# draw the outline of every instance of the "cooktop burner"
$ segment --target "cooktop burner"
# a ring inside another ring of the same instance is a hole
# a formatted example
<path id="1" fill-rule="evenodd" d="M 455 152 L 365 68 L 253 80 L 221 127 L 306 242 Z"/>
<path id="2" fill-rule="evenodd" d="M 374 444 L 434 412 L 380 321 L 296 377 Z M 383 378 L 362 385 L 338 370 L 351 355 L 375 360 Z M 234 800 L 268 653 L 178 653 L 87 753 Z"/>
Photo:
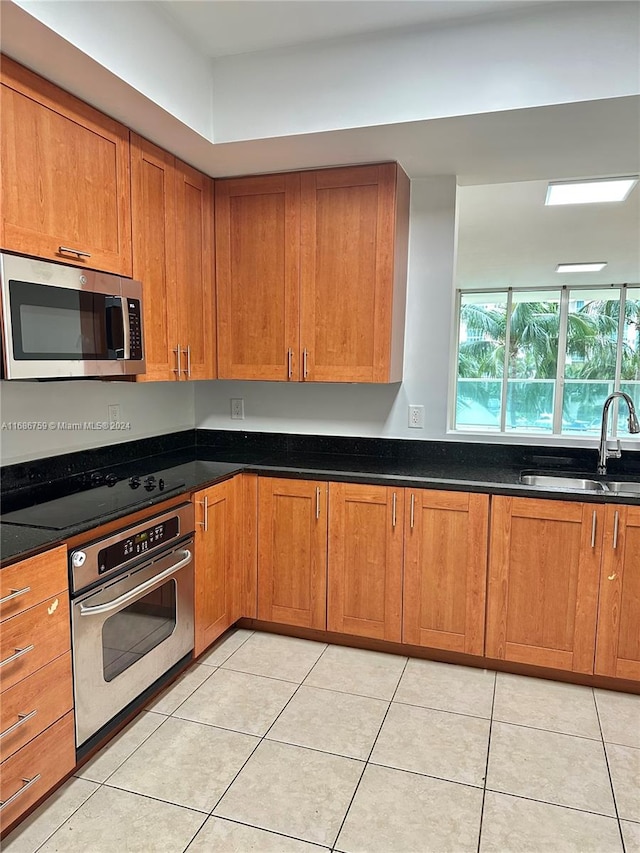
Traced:
<path id="1" fill-rule="evenodd" d="M 163 493 L 169 493 L 185 485 L 184 480 L 179 478 L 171 469 L 120 479 L 114 474 L 103 474 L 96 472 L 90 476 L 86 490 L 60 498 L 14 511 L 3 515 L 1 521 L 12 524 L 54 530 L 61 530 L 79 524 L 144 503 L 151 497 Z"/>

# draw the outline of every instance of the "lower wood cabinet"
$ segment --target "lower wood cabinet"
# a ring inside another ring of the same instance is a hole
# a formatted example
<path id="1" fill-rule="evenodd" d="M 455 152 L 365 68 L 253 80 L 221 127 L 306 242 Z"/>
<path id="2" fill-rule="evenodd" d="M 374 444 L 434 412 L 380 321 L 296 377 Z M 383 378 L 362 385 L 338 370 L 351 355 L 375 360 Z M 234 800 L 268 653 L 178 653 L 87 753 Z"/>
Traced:
<path id="1" fill-rule="evenodd" d="M 592 673 L 594 665 L 598 592 L 602 551 L 604 507 L 584 503 L 495 496 L 492 501 L 488 589 L 487 629 L 485 653 L 489 657 L 569 671 Z"/>
<path id="2" fill-rule="evenodd" d="M 240 563 L 242 556 L 242 478 L 239 476 L 198 492 L 194 496 L 196 519 L 195 552 L 195 642 L 194 655 L 199 655 L 242 615 L 241 606 L 241 580 Z"/>
<path id="3" fill-rule="evenodd" d="M 640 506 L 608 505 L 605 509 L 605 520 L 598 615 L 595 666 L 595 674 L 640 681 Z"/>
<path id="4" fill-rule="evenodd" d="M 327 627 L 332 631 L 399 642 L 402 634 L 402 582 L 404 490 L 378 486 L 342 483 L 331 483 L 329 494 L 328 614 Z"/>
<path id="5" fill-rule="evenodd" d="M 294 480 L 271 478 L 260 478 L 258 484 L 258 600 L 257 613 L 259 619 L 309 628 L 327 629 L 326 597 L 327 593 L 327 483 L 305 480 Z"/>
<path id="6" fill-rule="evenodd" d="M 459 492 L 406 489 L 405 494 L 405 537 L 402 640 L 406 643 L 476 655 L 483 655 L 484 645 L 489 496 Z"/>

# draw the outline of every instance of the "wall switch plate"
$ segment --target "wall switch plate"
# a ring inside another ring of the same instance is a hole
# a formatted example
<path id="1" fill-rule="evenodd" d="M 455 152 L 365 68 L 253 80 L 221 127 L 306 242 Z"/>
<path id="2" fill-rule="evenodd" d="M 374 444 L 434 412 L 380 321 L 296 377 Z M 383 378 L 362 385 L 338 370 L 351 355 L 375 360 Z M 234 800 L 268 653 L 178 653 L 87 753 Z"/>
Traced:
<path id="1" fill-rule="evenodd" d="M 109 423 L 112 425 L 120 423 L 121 419 L 120 412 L 120 404 L 110 404 L 108 407 L 108 413 Z"/>
<path id="2" fill-rule="evenodd" d="M 408 426 L 411 428 L 424 428 L 424 405 L 409 405 L 408 410 Z"/>
<path id="3" fill-rule="evenodd" d="M 245 416 L 244 411 L 244 398 L 231 398 L 231 419 L 244 419 Z"/>

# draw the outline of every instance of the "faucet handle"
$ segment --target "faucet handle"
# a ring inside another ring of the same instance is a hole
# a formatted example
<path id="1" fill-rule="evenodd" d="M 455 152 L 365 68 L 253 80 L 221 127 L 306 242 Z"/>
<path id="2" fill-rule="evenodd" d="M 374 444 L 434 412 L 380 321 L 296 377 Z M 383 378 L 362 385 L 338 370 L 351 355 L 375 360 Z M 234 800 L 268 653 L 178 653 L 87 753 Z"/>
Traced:
<path id="1" fill-rule="evenodd" d="M 615 449 L 611 449 L 607 448 L 607 458 L 617 458 L 615 459 L 621 458 L 621 443 L 620 439 L 616 439 L 616 445 Z"/>

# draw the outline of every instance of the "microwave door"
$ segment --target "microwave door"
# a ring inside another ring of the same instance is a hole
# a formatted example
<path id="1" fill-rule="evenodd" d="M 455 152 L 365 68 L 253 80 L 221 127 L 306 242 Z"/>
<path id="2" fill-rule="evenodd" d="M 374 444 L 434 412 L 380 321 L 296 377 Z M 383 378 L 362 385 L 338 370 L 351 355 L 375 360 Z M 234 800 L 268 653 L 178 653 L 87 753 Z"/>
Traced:
<path id="1" fill-rule="evenodd" d="M 121 360 L 130 358 L 128 336 L 125 332 L 126 327 L 129 325 L 125 323 L 124 300 L 120 297 L 108 296 L 105 301 L 106 311 L 106 337 L 108 358 L 111 359 Z"/>

